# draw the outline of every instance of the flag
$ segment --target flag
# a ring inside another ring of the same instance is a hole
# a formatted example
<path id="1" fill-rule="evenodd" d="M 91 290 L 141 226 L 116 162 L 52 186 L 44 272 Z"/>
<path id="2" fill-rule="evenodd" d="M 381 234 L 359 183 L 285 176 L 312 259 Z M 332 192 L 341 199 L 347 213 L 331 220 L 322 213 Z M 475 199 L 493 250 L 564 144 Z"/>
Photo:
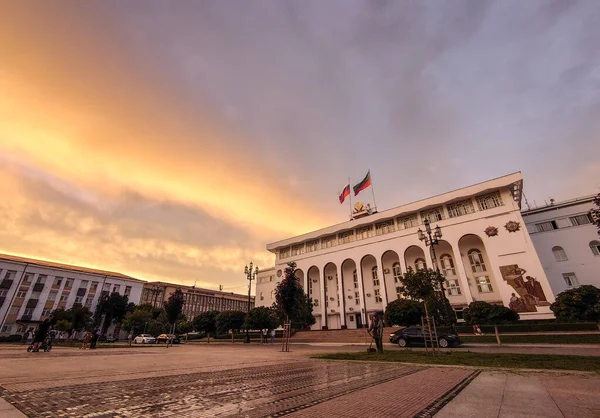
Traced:
<path id="1" fill-rule="evenodd" d="M 360 191 L 361 191 L 370 186 L 371 186 L 370 169 L 367 174 L 363 180 L 359 183 L 353 187 L 355 197 Z"/>
<path id="2" fill-rule="evenodd" d="M 348 197 L 350 194 L 350 183 L 347 183 L 340 192 L 338 196 L 341 205 L 344 201 L 346 197 Z"/>

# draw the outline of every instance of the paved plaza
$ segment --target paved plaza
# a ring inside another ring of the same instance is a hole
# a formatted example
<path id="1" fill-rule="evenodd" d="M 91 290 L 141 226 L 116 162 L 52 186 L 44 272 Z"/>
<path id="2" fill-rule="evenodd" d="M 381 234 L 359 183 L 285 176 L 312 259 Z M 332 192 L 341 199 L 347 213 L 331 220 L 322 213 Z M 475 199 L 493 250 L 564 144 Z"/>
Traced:
<path id="1" fill-rule="evenodd" d="M 600 378 L 596 375 L 561 373 L 507 373 L 455 367 L 436 367 L 368 362 L 340 362 L 309 359 L 312 353 L 340 351 L 340 347 L 294 346 L 291 353 L 281 353 L 278 346 L 196 343 L 168 348 L 160 347 L 115 348 L 84 351 L 71 348 L 56 348 L 50 353 L 27 353 L 21 346 L 0 346 L 0 417 L 227 417 L 411 417 L 448 416 L 499 417 L 600 417 L 600 402 L 596 395 L 600 390 Z M 343 351 L 360 350 L 364 347 L 344 347 Z"/>

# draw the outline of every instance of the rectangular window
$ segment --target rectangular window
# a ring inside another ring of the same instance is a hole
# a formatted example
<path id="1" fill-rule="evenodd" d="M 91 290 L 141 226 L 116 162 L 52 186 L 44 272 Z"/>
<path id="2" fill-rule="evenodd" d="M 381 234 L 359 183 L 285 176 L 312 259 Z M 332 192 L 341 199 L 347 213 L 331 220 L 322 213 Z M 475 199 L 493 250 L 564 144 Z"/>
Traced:
<path id="1" fill-rule="evenodd" d="M 461 293 L 460 288 L 458 281 L 459 280 L 448 280 L 447 283 L 447 290 L 449 295 L 453 295 L 453 296 L 462 294 Z"/>
<path id="2" fill-rule="evenodd" d="M 477 287 L 480 294 L 481 293 L 488 293 L 493 292 L 492 285 L 491 287 L 491 282 L 488 276 L 481 276 L 476 278 Z"/>
<path id="3" fill-rule="evenodd" d="M 33 308 L 26 308 L 23 313 L 23 316 L 31 316 L 33 313 Z"/>
<path id="4" fill-rule="evenodd" d="M 132 287 L 130 286 L 126 286 L 125 289 L 124 295 L 128 296 L 132 293 L 131 292 Z"/>
<path id="5" fill-rule="evenodd" d="M 58 291 L 51 291 L 48 296 L 47 300 L 50 301 L 55 301 L 58 294 Z"/>
<path id="6" fill-rule="evenodd" d="M 68 294 L 62 294 L 60 297 L 60 302 L 66 302 L 68 299 Z"/>
<path id="7" fill-rule="evenodd" d="M 8 291 L 5 289 L 0 289 L 0 297 L 5 297 L 7 295 Z"/>
<path id="8" fill-rule="evenodd" d="M 62 283 L 63 278 L 61 277 L 55 277 L 53 284 L 53 286 L 60 286 Z"/>
<path id="9" fill-rule="evenodd" d="M 118 293 L 120 290 L 120 285 L 116 285 L 116 283 L 113 288 L 113 292 L 112 290 L 113 293 Z"/>
<path id="10" fill-rule="evenodd" d="M 32 279 L 33 275 L 31 274 L 25 274 L 23 280 L 23 284 L 28 284 L 32 282 Z"/>
<path id="11" fill-rule="evenodd" d="M 442 220 L 445 218 L 444 215 L 443 207 L 436 207 L 438 208 L 429 209 L 431 210 L 421 212 L 421 217 L 423 220 L 428 219 L 430 223 L 434 223 Z"/>
<path id="12" fill-rule="evenodd" d="M 90 287 L 90 288 L 89 292 L 91 293 L 95 293 L 96 290 L 98 286 L 99 282 L 97 282 L 93 281 Z"/>
<path id="13" fill-rule="evenodd" d="M 321 244 L 322 248 L 330 248 L 336 246 L 337 246 L 338 242 L 337 243 L 337 238 L 334 234 L 333 236 L 326 237 L 321 240 Z"/>
<path id="14" fill-rule="evenodd" d="M 2 333 L 10 333 L 12 329 L 12 325 L 4 325 L 1 330 Z"/>
<path id="15" fill-rule="evenodd" d="M 564 279 L 567 286 L 572 287 L 579 286 L 578 280 L 575 274 L 576 273 L 564 273 L 563 275 L 563 279 Z"/>
<path id="16" fill-rule="evenodd" d="M 88 284 L 88 280 L 82 280 L 80 283 L 80 288 L 87 288 Z"/>
<path id="17" fill-rule="evenodd" d="M 109 291 L 111 286 L 111 284 L 109 283 L 105 283 L 103 287 L 104 292 L 105 291 Z"/>
<path id="18" fill-rule="evenodd" d="M 66 279 L 65 283 L 65 287 L 72 287 L 73 283 L 73 279 Z"/>
<path id="19" fill-rule="evenodd" d="M 304 254 L 305 250 L 304 244 L 301 244 L 293 246 L 291 252 L 292 256 Z"/>
<path id="20" fill-rule="evenodd" d="M 382 302 L 382 299 L 380 293 L 380 289 L 374 289 L 375 298 L 375 302 L 377 303 Z"/>
<path id="21" fill-rule="evenodd" d="M 570 219 L 573 226 L 584 225 L 593 223 L 592 222 L 592 220 L 589 214 L 585 214 L 583 215 L 579 215 L 572 217 L 568 218 Z"/>
<path id="22" fill-rule="evenodd" d="M 558 229 L 556 222 L 554 220 L 552 221 L 551 221 L 540 223 L 535 224 L 535 225 L 537 232 L 543 232 Z"/>
<path id="23" fill-rule="evenodd" d="M 27 292 L 26 290 L 19 290 L 16 295 L 17 298 L 24 298 L 26 296 Z"/>
<path id="24" fill-rule="evenodd" d="M 284 249 L 281 249 L 280 252 L 280 259 L 284 259 L 289 257 L 290 255 L 290 249 L 288 248 Z"/>
<path id="25" fill-rule="evenodd" d="M 349 243 L 354 241 L 354 232 L 352 231 L 349 231 L 339 234 L 339 242 L 342 244 Z"/>
<path id="26" fill-rule="evenodd" d="M 380 235 L 390 233 L 395 231 L 394 219 L 390 220 L 389 220 L 381 222 L 376 224 L 376 235 Z"/>
<path id="27" fill-rule="evenodd" d="M 453 218 L 466 215 L 471 214 L 475 212 L 471 199 L 468 199 L 447 205 L 448 212 L 450 218 Z"/>
<path id="28" fill-rule="evenodd" d="M 306 251 L 308 252 L 312 252 L 317 251 L 320 249 L 319 240 L 313 240 L 306 243 Z"/>
<path id="29" fill-rule="evenodd" d="M 374 236 L 373 230 L 373 226 L 368 226 L 366 227 L 360 228 L 356 230 L 356 239 L 359 240 L 366 239 Z"/>
<path id="30" fill-rule="evenodd" d="M 44 284 L 47 278 L 47 275 L 40 275 L 42 274 L 38 275 L 38 277 L 36 281 L 36 283 L 39 283 Z"/>
<path id="31" fill-rule="evenodd" d="M 87 297 L 85 304 L 85 305 L 90 306 L 92 304 L 93 298 L 94 297 Z"/>
<path id="32" fill-rule="evenodd" d="M 27 329 L 27 327 L 23 325 L 18 325 L 17 329 L 17 333 L 24 333 Z"/>
<path id="33" fill-rule="evenodd" d="M 493 208 L 498 207 L 503 205 L 500 195 L 498 192 L 488 194 L 476 197 L 479 210 L 484 210 Z"/>
<path id="34" fill-rule="evenodd" d="M 16 275 L 16 271 L 9 270 L 5 272 L 4 280 L 12 280 Z"/>
<path id="35" fill-rule="evenodd" d="M 51 314 L 52 310 L 47 308 L 45 309 L 43 309 L 41 316 L 43 317 L 47 317 Z"/>
<path id="36" fill-rule="evenodd" d="M 11 307 L 9 311 L 9 315 L 18 315 L 19 311 L 20 311 L 20 307 Z"/>
<path id="37" fill-rule="evenodd" d="M 403 229 L 407 229 L 418 226 L 418 218 L 416 214 L 412 215 L 411 215 L 397 219 L 398 228 Z"/>
<path id="38" fill-rule="evenodd" d="M 81 296 L 76 296 L 75 301 L 74 303 L 78 303 L 81 304 L 83 299 Z"/>

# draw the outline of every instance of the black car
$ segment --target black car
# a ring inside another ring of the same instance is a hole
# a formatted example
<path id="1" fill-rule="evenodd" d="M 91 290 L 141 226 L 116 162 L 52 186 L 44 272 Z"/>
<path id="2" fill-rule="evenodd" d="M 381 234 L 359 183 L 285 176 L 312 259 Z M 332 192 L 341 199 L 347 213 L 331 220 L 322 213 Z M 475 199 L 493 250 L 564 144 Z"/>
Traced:
<path id="1" fill-rule="evenodd" d="M 390 335 L 390 342 L 397 344 L 401 347 L 414 346 L 424 346 L 424 334 L 420 327 L 413 326 L 400 329 L 391 334 Z M 437 336 L 439 346 L 443 348 L 460 346 L 462 343 L 460 339 L 457 335 L 452 334 L 438 333 Z M 431 344 L 431 338 L 428 331 L 425 329 L 425 334 L 427 335 L 428 345 Z M 436 334 L 432 332 L 433 341 L 435 341 Z"/>

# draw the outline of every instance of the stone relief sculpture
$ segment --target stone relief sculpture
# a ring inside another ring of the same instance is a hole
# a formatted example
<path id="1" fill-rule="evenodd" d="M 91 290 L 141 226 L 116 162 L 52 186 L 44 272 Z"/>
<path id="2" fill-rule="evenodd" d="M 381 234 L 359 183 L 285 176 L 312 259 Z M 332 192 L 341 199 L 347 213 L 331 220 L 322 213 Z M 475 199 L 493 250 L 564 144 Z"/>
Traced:
<path id="1" fill-rule="evenodd" d="M 547 299 L 540 283 L 537 279 L 531 276 L 525 276 L 526 270 L 521 268 L 516 264 L 510 265 L 500 266 L 500 270 L 503 278 L 515 291 L 511 296 L 509 307 L 517 312 L 537 312 L 537 306 L 549 306 L 550 304 Z"/>

